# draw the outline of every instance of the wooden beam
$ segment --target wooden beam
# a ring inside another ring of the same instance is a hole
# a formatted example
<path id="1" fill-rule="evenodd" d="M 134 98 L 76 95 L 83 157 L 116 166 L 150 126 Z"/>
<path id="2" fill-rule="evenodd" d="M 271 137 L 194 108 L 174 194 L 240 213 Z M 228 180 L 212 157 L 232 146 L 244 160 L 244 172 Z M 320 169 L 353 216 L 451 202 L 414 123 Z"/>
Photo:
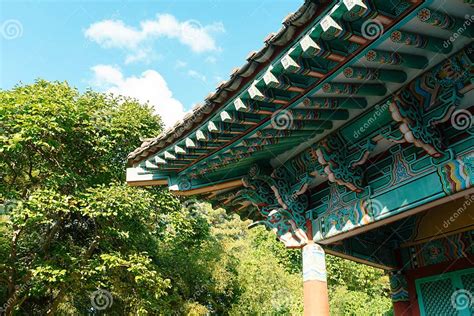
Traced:
<path id="1" fill-rule="evenodd" d="M 233 103 L 236 110 L 240 112 L 253 113 L 261 115 L 270 115 L 278 109 L 279 107 L 272 104 L 269 104 L 261 102 L 252 102 L 247 99 L 243 99 L 239 97 L 235 99 Z"/>
<path id="2" fill-rule="evenodd" d="M 376 84 L 366 83 L 362 84 L 344 83 L 325 83 L 322 87 L 322 92 L 329 94 L 343 95 L 350 96 L 354 95 L 363 96 L 382 96 L 386 94 L 387 90 L 384 84 Z"/>
<path id="3" fill-rule="evenodd" d="M 345 239 L 349 238 L 356 235 L 361 234 L 379 227 L 384 226 L 399 220 L 419 213 L 430 209 L 436 206 L 449 202 L 453 201 L 459 198 L 465 197 L 474 194 L 474 188 L 470 188 L 456 193 L 452 195 L 441 198 L 402 212 L 387 218 L 373 222 L 363 226 L 355 228 L 349 231 L 338 234 L 322 240 L 317 241 L 318 243 L 323 244 L 330 244 Z"/>
<path id="4" fill-rule="evenodd" d="M 460 36 L 464 36 L 470 38 L 474 37 L 474 28 L 464 20 L 448 15 L 439 11 L 433 10 L 429 8 L 424 8 L 419 11 L 417 15 L 420 21 L 445 30 L 452 31 L 461 30 L 465 30 L 461 33 L 460 31 L 458 34 Z M 469 19 L 471 16 L 469 13 L 468 15 Z"/>
<path id="5" fill-rule="evenodd" d="M 249 125 L 257 125 L 263 118 L 260 116 L 256 114 L 232 111 L 223 111 L 220 113 L 220 117 L 222 121 L 222 122 Z"/>
<path id="6" fill-rule="evenodd" d="M 347 120 L 349 117 L 349 113 L 347 110 L 343 109 L 328 110 L 324 109 L 317 110 L 309 109 L 293 109 L 288 111 L 287 110 L 288 115 L 295 120 Z"/>
<path id="7" fill-rule="evenodd" d="M 270 88 L 286 91 L 301 93 L 305 91 L 307 85 L 300 83 L 296 82 L 292 82 L 289 77 L 281 73 L 278 73 L 275 69 L 272 73 L 273 67 L 270 66 L 268 70 L 266 71 L 264 75 L 258 82 L 258 83 Z"/>
<path id="8" fill-rule="evenodd" d="M 375 263 L 371 261 L 353 256 L 343 253 L 332 250 L 326 247 L 323 247 L 326 253 L 335 256 L 345 259 L 360 263 L 366 265 L 381 269 L 388 271 L 396 270 L 396 267 L 388 266 L 383 264 Z"/>
<path id="9" fill-rule="evenodd" d="M 320 79 L 325 76 L 325 72 L 313 68 L 307 63 L 301 62 L 303 57 L 302 56 L 303 52 L 301 48 L 296 47 L 289 50 L 289 52 L 281 58 L 281 59 L 275 66 L 275 68 L 282 68 L 285 72 L 304 75 Z"/>
<path id="10" fill-rule="evenodd" d="M 334 109 L 338 108 L 345 109 L 362 109 L 367 106 L 367 102 L 365 98 L 349 97 L 330 97 L 332 98 L 324 97 L 308 97 L 303 100 L 302 104 L 306 107 L 317 109 Z"/>
<path id="11" fill-rule="evenodd" d="M 428 60 L 426 57 L 405 53 L 393 52 L 377 50 L 369 50 L 365 56 L 367 61 L 376 63 L 380 64 L 397 65 L 417 69 L 425 69 L 428 65 Z"/>
<path id="12" fill-rule="evenodd" d="M 232 139 L 234 136 L 222 133 L 219 135 L 215 135 L 216 133 L 205 132 L 199 129 L 196 133 L 196 137 L 198 141 L 203 142 L 221 143 L 224 142 L 224 143 Z"/>
<path id="13" fill-rule="evenodd" d="M 390 38 L 393 42 L 406 45 L 428 50 L 436 53 L 449 54 L 452 49 L 452 42 L 440 38 L 436 38 L 428 35 L 423 35 L 409 32 L 405 31 L 398 30 L 391 33 Z M 448 43 L 448 45 L 445 44 Z"/>
<path id="14" fill-rule="evenodd" d="M 285 96 L 281 94 L 278 94 L 274 91 L 269 89 L 265 90 L 261 89 L 258 81 L 256 81 L 247 89 L 246 94 L 248 94 L 249 98 L 256 101 L 271 103 L 282 105 L 288 105 L 292 97 L 290 96 Z"/>
<path id="15" fill-rule="evenodd" d="M 330 15 L 326 15 L 321 21 L 319 25 L 320 25 L 322 29 L 321 37 L 323 40 L 330 41 L 334 39 L 343 37 L 343 39 L 356 44 L 361 45 L 366 43 L 368 40 L 363 37 L 355 34 L 346 28 L 344 28 L 335 21 Z"/>
<path id="16" fill-rule="evenodd" d="M 256 132 L 255 134 L 257 138 L 298 138 L 311 137 L 315 136 L 324 132 L 324 129 L 317 130 L 313 131 L 300 131 L 284 130 L 268 129 L 264 129 Z"/>
<path id="17" fill-rule="evenodd" d="M 131 186 L 151 186 L 166 185 L 168 184 L 167 180 L 149 180 L 144 181 L 127 181 L 127 184 Z"/>
<path id="18" fill-rule="evenodd" d="M 170 191 L 174 194 L 180 196 L 190 196 L 198 194 L 203 194 L 212 192 L 231 188 L 235 188 L 239 187 L 243 185 L 242 181 L 240 179 L 238 180 L 234 180 L 221 183 L 207 186 L 195 189 L 193 189 L 185 191 Z"/>
<path id="19" fill-rule="evenodd" d="M 347 79 L 348 78 L 362 80 L 378 80 L 384 82 L 391 82 L 402 83 L 406 82 L 407 78 L 407 74 L 403 71 L 399 70 L 383 69 L 377 68 L 352 67 L 348 67 L 344 69 L 343 73 Z"/>
<path id="20" fill-rule="evenodd" d="M 254 138 L 243 140 L 241 142 L 243 146 L 248 147 L 262 146 L 277 145 L 283 145 L 296 143 L 304 141 L 304 139 L 300 137 L 296 138 L 295 137 L 291 138 Z"/>
<path id="21" fill-rule="evenodd" d="M 216 122 L 210 121 L 208 124 L 207 129 L 208 127 L 209 132 L 213 133 L 226 134 L 240 134 L 246 130 L 248 128 L 245 126 L 240 124 L 236 124 L 221 122 Z"/>
<path id="22" fill-rule="evenodd" d="M 333 125 L 331 121 L 311 121 L 293 120 L 293 122 L 288 126 L 284 128 L 281 129 L 284 130 L 303 130 L 310 131 L 322 129 L 330 129 L 334 126 Z"/>

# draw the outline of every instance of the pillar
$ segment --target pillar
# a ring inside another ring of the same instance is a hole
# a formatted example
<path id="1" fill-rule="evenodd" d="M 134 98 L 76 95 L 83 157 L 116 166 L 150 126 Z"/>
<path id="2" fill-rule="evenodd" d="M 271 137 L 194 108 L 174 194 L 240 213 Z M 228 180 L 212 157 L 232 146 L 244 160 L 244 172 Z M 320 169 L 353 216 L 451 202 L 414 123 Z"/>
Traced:
<path id="1" fill-rule="evenodd" d="M 397 271 L 390 276 L 390 280 L 391 294 L 394 312 L 394 316 L 411 316 L 411 307 L 409 299 L 407 282 L 406 277 L 401 271 Z"/>
<path id="2" fill-rule="evenodd" d="M 303 247 L 303 276 L 304 298 L 304 316 L 329 316 L 329 302 L 327 284 L 327 278 L 325 258 L 325 254 L 322 247 L 312 242 L 308 242 L 308 244 Z"/>

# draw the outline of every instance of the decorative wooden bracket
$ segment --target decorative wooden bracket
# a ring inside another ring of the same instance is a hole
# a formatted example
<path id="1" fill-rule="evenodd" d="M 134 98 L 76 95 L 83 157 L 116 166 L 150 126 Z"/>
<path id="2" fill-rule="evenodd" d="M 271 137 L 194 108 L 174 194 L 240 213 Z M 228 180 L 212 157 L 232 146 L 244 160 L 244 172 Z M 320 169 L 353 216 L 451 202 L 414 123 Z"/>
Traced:
<path id="1" fill-rule="evenodd" d="M 345 186 L 349 189 L 356 192 L 361 192 L 363 187 L 363 171 L 360 166 L 366 162 L 370 153 L 374 149 L 375 144 L 371 142 L 367 142 L 361 149 L 359 147 L 355 157 L 349 150 L 348 145 L 344 143 L 338 134 L 332 134 L 315 146 L 316 152 L 319 163 L 324 166 L 324 172 L 327 174 L 329 181 Z"/>
<path id="2" fill-rule="evenodd" d="M 238 192 L 237 195 L 250 201 L 253 205 L 257 207 L 263 218 L 263 220 L 255 222 L 252 226 L 262 224 L 275 232 L 280 240 L 289 248 L 298 248 L 303 246 L 307 243 L 308 239 L 305 213 L 309 206 L 308 198 L 305 194 L 311 177 L 308 175 L 301 177 L 296 177 L 292 175 L 283 167 L 274 170 L 271 176 L 263 174 L 257 165 L 254 165 L 249 172 L 249 175 L 243 178 L 243 183 L 246 188 Z M 292 183 L 291 179 L 298 179 Z"/>
<path id="3" fill-rule="evenodd" d="M 418 147 L 422 148 L 430 155 L 437 158 L 442 156 L 442 152 L 441 137 L 439 131 L 434 127 L 427 124 L 423 117 L 423 108 L 419 107 L 416 96 L 410 90 L 404 90 L 394 96 L 390 103 L 389 108 L 393 118 L 396 122 L 400 122 L 399 129 L 402 133 L 405 141 L 413 144 Z"/>
<path id="4" fill-rule="evenodd" d="M 466 48 L 461 52 L 448 59 L 444 62 L 410 83 L 407 87 L 395 94 L 388 102 L 392 118 L 399 123 L 399 129 L 403 136 L 400 142 L 409 142 L 421 148 L 433 157 L 438 158 L 443 156 L 444 148 L 440 131 L 437 125 L 450 119 L 453 112 L 459 104 L 462 94 L 466 92 L 466 86 L 471 86 L 472 76 L 472 62 L 468 52 L 472 48 Z"/>

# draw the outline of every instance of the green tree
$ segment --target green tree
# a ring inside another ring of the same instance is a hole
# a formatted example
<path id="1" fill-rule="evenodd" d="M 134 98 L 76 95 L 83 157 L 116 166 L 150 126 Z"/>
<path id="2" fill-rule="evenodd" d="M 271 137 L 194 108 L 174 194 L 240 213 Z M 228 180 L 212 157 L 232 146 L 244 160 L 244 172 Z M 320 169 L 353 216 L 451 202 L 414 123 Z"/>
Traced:
<path id="1" fill-rule="evenodd" d="M 126 155 L 140 142 L 140 138 L 158 134 L 162 126 L 160 118 L 153 115 L 150 107 L 125 98 L 119 98 L 89 91 L 83 94 L 63 83 L 38 80 L 34 85 L 19 86 L 9 91 L 0 91 L 0 138 L 1 202 L 4 206 L 1 219 L 0 258 L 0 302 L 5 302 L 7 316 L 16 311 L 25 314 L 52 314 L 64 308 L 85 313 L 91 309 L 89 294 L 99 287 L 113 291 L 114 299 L 113 309 L 123 311 L 141 311 L 158 304 L 170 286 L 170 280 L 160 274 L 157 268 L 157 253 L 156 242 L 160 226 L 157 213 L 179 209 L 179 201 L 164 193 L 131 188 L 118 183 L 123 181 Z"/>

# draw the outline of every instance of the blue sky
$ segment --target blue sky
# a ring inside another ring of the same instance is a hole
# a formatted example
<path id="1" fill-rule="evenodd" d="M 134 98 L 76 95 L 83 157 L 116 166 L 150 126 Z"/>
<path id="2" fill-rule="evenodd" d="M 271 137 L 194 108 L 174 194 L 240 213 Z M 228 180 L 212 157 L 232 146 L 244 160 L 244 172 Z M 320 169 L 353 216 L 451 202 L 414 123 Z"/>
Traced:
<path id="1" fill-rule="evenodd" d="M 37 77 L 52 80 L 65 80 L 82 91 L 89 87 L 97 90 L 129 95 L 152 103 L 168 126 L 196 103 L 201 102 L 208 93 L 214 91 L 218 82 L 228 78 L 232 69 L 241 66 L 250 51 L 260 49 L 267 34 L 278 30 L 284 17 L 302 4 L 303 0 L 255 0 L 121 1 L 110 0 L 92 1 L 10 1 L 0 0 L 0 20 L 2 28 L 0 64 L 0 88 L 9 89 L 19 82 L 32 83 Z"/>

